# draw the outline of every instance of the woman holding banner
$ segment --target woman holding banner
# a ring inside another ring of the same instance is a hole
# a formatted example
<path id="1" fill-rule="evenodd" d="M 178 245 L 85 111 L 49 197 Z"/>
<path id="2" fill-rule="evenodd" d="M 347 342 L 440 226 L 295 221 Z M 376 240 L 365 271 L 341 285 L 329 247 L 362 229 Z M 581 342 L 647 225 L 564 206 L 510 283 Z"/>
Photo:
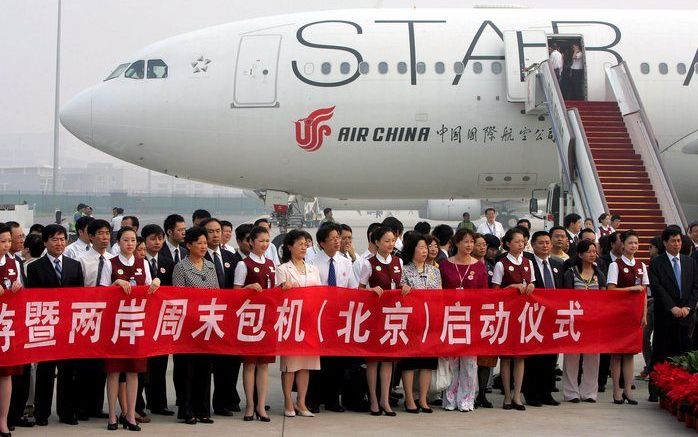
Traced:
<path id="1" fill-rule="evenodd" d="M 488 274 L 484 264 L 472 256 L 475 244 L 476 235 L 469 228 L 460 228 L 452 239 L 457 251 L 455 255 L 441 262 L 440 273 L 444 289 L 455 290 L 488 289 Z M 449 411 L 457 409 L 462 412 L 472 411 L 475 406 L 475 397 L 478 392 L 478 358 L 473 356 L 449 357 L 449 362 L 453 377 L 450 387 L 443 394 L 443 408 Z M 485 386 L 489 377 L 489 367 L 484 367 L 487 371 L 486 378 L 482 381 L 483 387 L 478 397 L 479 403 L 484 407 L 493 406 L 485 397 Z"/>
<path id="2" fill-rule="evenodd" d="M 492 278 L 493 288 L 498 289 L 511 288 L 515 289 L 521 294 L 530 295 L 534 289 L 534 268 L 532 262 L 523 256 L 523 252 L 525 245 L 525 238 L 524 231 L 518 228 L 513 228 L 508 230 L 501 241 L 508 247 L 509 252 L 496 263 Z M 502 356 L 500 366 L 504 395 L 503 409 L 508 410 L 515 409 L 519 411 L 525 411 L 526 409 L 521 399 L 521 391 L 524 374 L 524 357 L 512 357 Z M 511 390 L 511 374 L 512 360 L 513 362 L 514 386 L 513 394 Z"/>
<path id="3" fill-rule="evenodd" d="M 149 294 L 155 293 L 160 284 L 160 279 L 151 279 L 150 270 L 146 266 L 143 258 L 138 258 L 134 255 L 137 245 L 137 236 L 134 229 L 126 226 L 121 228 L 117 234 L 117 241 L 120 251 L 119 255 L 109 260 L 110 262 L 104 264 L 104 269 L 99 286 L 119 286 L 128 296 L 131 292 L 131 287 L 149 285 Z M 115 430 L 119 427 L 116 418 L 116 404 L 118 395 L 121 388 L 120 375 L 125 372 L 125 402 L 120 420 L 124 428 L 133 431 L 139 431 L 140 427 L 136 421 L 136 401 L 138 386 L 138 374 L 147 372 L 147 358 L 140 359 L 106 359 L 104 363 L 107 376 L 107 393 L 109 412 L 108 430 Z"/>

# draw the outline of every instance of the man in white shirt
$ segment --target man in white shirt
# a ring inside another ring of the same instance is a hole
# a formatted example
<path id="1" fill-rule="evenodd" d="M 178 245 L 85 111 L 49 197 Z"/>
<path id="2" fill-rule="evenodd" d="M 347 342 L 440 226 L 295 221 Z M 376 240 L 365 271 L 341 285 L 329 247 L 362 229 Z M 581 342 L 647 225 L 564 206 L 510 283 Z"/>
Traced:
<path id="1" fill-rule="evenodd" d="M 139 219 L 134 216 L 125 216 L 121 221 L 121 227 L 129 227 L 133 228 L 136 234 L 138 234 L 139 227 Z M 119 246 L 118 241 L 111 247 L 111 253 L 116 256 L 120 254 L 120 250 Z"/>
<path id="2" fill-rule="evenodd" d="M 231 222 L 226 220 L 221 220 L 222 233 L 221 238 L 221 249 L 226 250 L 234 254 L 236 253 L 235 247 L 230 243 L 232 239 L 233 231 L 233 226 Z"/>
<path id="3" fill-rule="evenodd" d="M 353 269 L 356 279 L 358 280 L 365 265 L 370 265 L 368 261 L 371 258 L 377 253 L 377 246 L 371 242 L 371 233 L 377 228 L 381 227 L 381 223 L 372 223 L 367 229 L 367 237 L 368 245 L 367 250 L 363 252 L 360 256 L 358 256 L 353 264 Z"/>
<path id="4" fill-rule="evenodd" d="M 549 57 L 549 61 L 556 75 L 558 80 L 559 80 L 564 65 L 563 60 L 563 56 L 560 52 L 557 44 L 552 44 L 549 49 L 550 51 Z"/>
<path id="5" fill-rule="evenodd" d="M 91 247 L 91 244 L 87 229 L 90 223 L 95 220 L 93 217 L 87 216 L 83 216 L 77 220 L 75 225 L 78 237 L 76 241 L 68 245 L 64 251 L 64 255 L 75 260 L 80 261 L 81 258 L 88 253 Z"/>
<path id="6" fill-rule="evenodd" d="M 275 266 L 279 266 L 280 264 L 279 253 L 278 249 L 275 244 L 271 243 L 265 253 L 265 258 L 272 260 Z M 255 226 L 260 226 L 266 228 L 271 235 L 271 221 L 267 218 L 259 218 L 254 223 Z"/>
<path id="7" fill-rule="evenodd" d="M 115 234 L 121 227 L 121 223 L 124 217 L 123 215 L 124 213 L 124 208 L 114 207 L 113 210 L 113 218 L 111 219 L 111 223 L 112 233 Z"/>
<path id="8" fill-rule="evenodd" d="M 480 224 L 477 228 L 477 233 L 483 235 L 490 234 L 495 236 L 501 239 L 504 235 L 504 230 L 502 224 L 496 221 L 496 210 L 491 207 L 485 210 L 485 216 L 486 220 Z"/>
<path id="9" fill-rule="evenodd" d="M 693 243 L 694 247 L 694 252 L 698 252 L 698 221 L 693 221 L 689 226 L 687 232 L 688 235 L 691 239 Z"/>

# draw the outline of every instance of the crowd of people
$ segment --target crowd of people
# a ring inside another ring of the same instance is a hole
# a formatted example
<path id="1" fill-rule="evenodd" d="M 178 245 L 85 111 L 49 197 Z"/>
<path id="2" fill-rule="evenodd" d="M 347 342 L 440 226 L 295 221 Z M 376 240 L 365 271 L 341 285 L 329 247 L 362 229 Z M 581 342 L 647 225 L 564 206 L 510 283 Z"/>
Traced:
<path id="1" fill-rule="evenodd" d="M 694 348 L 698 335 L 693 335 L 695 309 L 698 299 L 698 222 L 690 225 L 685 236 L 681 228 L 672 224 L 652 241 L 649 266 L 635 257 L 639 247 L 638 234 L 632 230 L 621 231 L 620 217 L 603 214 L 595 221 L 571 213 L 564 218 L 564 226 L 532 232 L 530 221 L 523 219 L 505 232 L 493 208 L 486 209 L 484 222 L 476 227 L 467 212 L 456 230 L 444 223 L 434 227 L 423 221 L 407 232 L 397 218 L 389 217 L 367 228 L 368 249 L 359 254 L 354 247 L 352 227 L 336 223 L 329 208 L 315 235 L 299 229 L 289 231 L 278 248 L 270 241 L 271 220 L 263 218 L 236 226 L 201 209 L 194 212 L 190 228 L 181 215 L 171 214 L 162 223 L 141 226 L 138 218 L 116 208 L 111 222 L 82 213 L 75 216 L 76 241 L 69 244 L 66 229 L 57 224 L 31 226 L 28 236 L 17 222 L 0 224 L 0 272 L 3 294 L 34 288 L 114 286 L 128 294 L 133 286 L 147 286 L 150 294 L 163 285 L 213 289 L 262 290 L 323 285 L 353 288 L 378 295 L 395 289 L 407 296 L 412 290 L 513 289 L 522 294 L 535 293 L 537 289 L 620 290 L 647 294 L 642 325 L 645 331 L 645 376 L 655 364 Z M 613 403 L 633 405 L 633 355 L 564 354 L 560 371 L 557 354 L 526 356 L 485 356 L 381 358 L 284 356 L 280 358 L 284 417 L 312 417 L 323 408 L 339 413 L 348 409 L 368 412 L 374 416 L 395 416 L 399 398 L 404 397 L 404 411 L 411 414 L 432 413 L 435 404 L 449 411 L 471 412 L 476 408 L 494 408 L 487 396 L 494 380 L 492 371 L 499 361 L 504 410 L 524 411 L 528 407 L 557 406 L 556 378 L 562 376 L 562 401 L 596 403 L 599 390 L 604 392 L 609 373 L 613 382 Z M 58 420 L 71 426 L 90 418 L 106 418 L 109 431 L 122 427 L 135 432 L 151 420 L 147 413 L 174 417 L 187 424 L 213 423 L 212 415 L 231 416 L 240 411 L 244 421 L 271 421 L 267 404 L 269 369 L 276 357 L 190 354 L 173 355 L 176 414 L 168 403 L 166 375 L 170 357 L 65 360 L 0 368 L 0 437 L 7 437 L 15 427 L 46 426 L 51 415 L 54 386 L 56 382 Z M 444 362 L 453 376 L 450 385 L 433 399 L 429 390 L 432 374 Z M 241 367 L 244 404 L 236 387 Z M 395 390 L 401 382 L 404 395 Z M 105 387 L 108 411 L 104 412 Z M 650 400 L 657 400 L 650 386 Z"/>

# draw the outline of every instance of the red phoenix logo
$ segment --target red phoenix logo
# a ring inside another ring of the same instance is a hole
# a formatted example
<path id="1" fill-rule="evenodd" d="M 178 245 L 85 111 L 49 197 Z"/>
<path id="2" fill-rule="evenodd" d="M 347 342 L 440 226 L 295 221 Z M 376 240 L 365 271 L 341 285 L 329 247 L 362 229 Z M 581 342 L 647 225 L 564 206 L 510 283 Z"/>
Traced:
<path id="1" fill-rule="evenodd" d="M 308 117 L 299 120 L 295 122 L 296 141 L 301 148 L 309 152 L 318 150 L 322 145 L 324 137 L 331 134 L 331 130 L 330 126 L 321 123 L 328 121 L 332 118 L 335 106 L 318 109 L 312 112 Z"/>

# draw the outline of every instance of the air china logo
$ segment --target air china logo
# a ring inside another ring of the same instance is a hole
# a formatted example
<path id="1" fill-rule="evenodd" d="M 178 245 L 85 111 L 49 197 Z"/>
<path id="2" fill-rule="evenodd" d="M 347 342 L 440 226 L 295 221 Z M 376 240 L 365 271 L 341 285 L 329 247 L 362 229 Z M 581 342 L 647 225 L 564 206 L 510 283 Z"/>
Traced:
<path id="1" fill-rule="evenodd" d="M 296 140 L 299 146 L 303 149 L 310 152 L 318 150 L 322 145 L 325 136 L 331 135 L 331 127 L 323 123 L 331 119 L 334 112 L 335 106 L 326 108 L 322 108 L 314 111 L 307 117 L 299 120 L 295 122 L 295 126 Z"/>

